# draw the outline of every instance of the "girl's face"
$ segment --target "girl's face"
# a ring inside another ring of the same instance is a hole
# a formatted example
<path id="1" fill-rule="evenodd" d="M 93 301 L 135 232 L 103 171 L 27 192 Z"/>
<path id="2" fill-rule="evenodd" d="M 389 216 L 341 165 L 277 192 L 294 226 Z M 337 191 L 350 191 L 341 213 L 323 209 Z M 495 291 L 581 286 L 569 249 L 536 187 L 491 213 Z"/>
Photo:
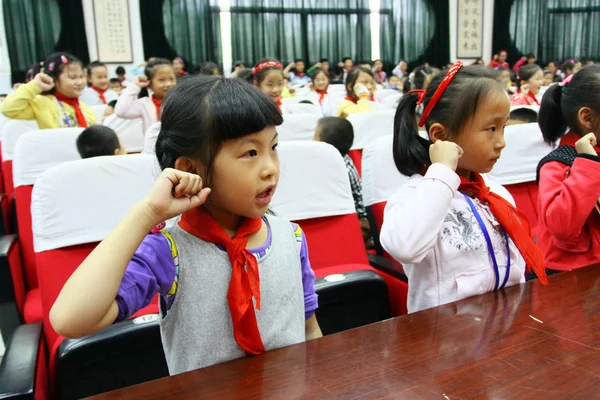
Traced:
<path id="1" fill-rule="evenodd" d="M 179 59 L 175 59 L 174 61 L 173 59 L 172 65 L 174 73 L 179 74 L 183 71 L 183 64 Z"/>
<path id="2" fill-rule="evenodd" d="M 454 141 L 463 149 L 464 153 L 458 162 L 457 174 L 468 177 L 469 172 L 486 173 L 490 172 L 500 156 L 502 150 L 505 146 L 504 135 L 504 128 L 510 114 L 510 102 L 508 96 L 504 91 L 494 90 L 487 95 L 478 108 L 476 114 L 467 123 Z"/>
<path id="3" fill-rule="evenodd" d="M 176 85 L 176 81 L 175 74 L 173 68 L 168 65 L 160 65 L 155 68 L 149 87 L 153 92 L 153 96 L 158 99 L 162 99 L 169 89 Z"/>
<path id="4" fill-rule="evenodd" d="M 268 126 L 262 131 L 239 138 L 222 142 L 215 158 L 213 166 L 211 192 L 209 199 L 205 205 L 216 219 L 225 226 L 236 225 L 240 217 L 254 218 L 259 217 L 267 211 L 279 179 L 279 161 L 277 151 L 278 136 L 274 126 Z"/>
<path id="5" fill-rule="evenodd" d="M 507 70 L 503 70 L 499 75 L 499 79 L 505 86 L 509 87 L 511 82 L 510 77 L 510 72 Z"/>
<path id="6" fill-rule="evenodd" d="M 400 65 L 400 70 L 404 72 L 408 71 L 407 70 L 407 63 L 405 61 L 401 61 L 403 62 L 400 62 L 399 67 Z"/>
<path id="7" fill-rule="evenodd" d="M 271 97 L 274 101 L 278 101 L 281 97 L 282 92 L 285 85 L 285 83 L 282 71 L 279 69 L 270 69 L 266 74 L 260 84 L 255 83 L 261 92 Z"/>
<path id="8" fill-rule="evenodd" d="M 388 84 L 391 86 L 397 87 L 398 89 L 401 85 L 401 82 L 399 78 L 394 75 L 392 75 L 388 80 Z"/>
<path id="9" fill-rule="evenodd" d="M 532 94 L 537 95 L 539 92 L 540 87 L 543 86 L 544 82 L 544 78 L 542 70 L 538 70 L 527 82 L 529 85 L 529 90 Z"/>
<path id="10" fill-rule="evenodd" d="M 371 96 L 372 95 L 375 87 L 375 83 L 373 77 L 370 75 L 366 73 L 361 71 L 358 76 L 356 81 L 354 84 L 354 86 L 361 84 L 365 85 L 370 92 Z M 351 87 L 347 86 L 349 87 L 347 88 L 350 93 L 353 93 L 355 87 Z"/>
<path id="11" fill-rule="evenodd" d="M 553 62 L 549 62 L 546 68 L 546 69 L 550 70 L 553 74 L 557 74 L 556 73 L 558 69 L 555 63 Z"/>
<path id="12" fill-rule="evenodd" d="M 551 73 L 547 73 L 545 74 L 544 75 L 544 86 L 549 86 L 553 83 L 555 75 Z"/>
<path id="13" fill-rule="evenodd" d="M 381 71 L 383 67 L 383 65 L 381 61 L 376 61 L 373 66 L 373 68 L 377 71 Z"/>
<path id="14" fill-rule="evenodd" d="M 329 80 L 325 73 L 320 72 L 315 78 L 313 82 L 314 86 L 316 90 L 325 90 L 328 88 L 329 84 Z"/>
<path id="15" fill-rule="evenodd" d="M 99 66 L 100 67 L 94 67 L 90 72 L 90 77 L 89 82 L 95 87 L 99 89 L 104 90 L 108 89 L 109 85 L 109 80 L 107 68 Z"/>
<path id="16" fill-rule="evenodd" d="M 67 97 L 75 98 L 80 96 L 86 86 L 86 81 L 84 71 L 81 65 L 75 64 L 68 64 L 63 67 L 63 69 L 55 83 L 56 85 L 56 91 Z"/>

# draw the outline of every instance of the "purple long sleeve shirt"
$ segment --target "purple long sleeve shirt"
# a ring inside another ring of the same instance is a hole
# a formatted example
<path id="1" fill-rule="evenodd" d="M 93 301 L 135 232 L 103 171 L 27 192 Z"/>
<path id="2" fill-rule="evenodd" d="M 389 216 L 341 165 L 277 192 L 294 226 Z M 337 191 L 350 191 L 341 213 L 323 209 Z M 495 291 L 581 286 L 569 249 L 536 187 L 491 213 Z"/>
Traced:
<path id="1" fill-rule="evenodd" d="M 136 312 L 150 304 L 155 294 L 159 293 L 165 300 L 169 308 L 177 294 L 167 296 L 173 284 L 176 274 L 176 267 L 168 241 L 164 235 L 160 233 L 147 235 L 136 251 L 125 272 L 116 298 L 119 309 L 117 320 L 123 320 L 128 318 Z M 298 244 L 302 271 L 302 280 L 304 292 L 305 318 L 310 318 L 318 307 L 318 297 L 314 289 L 315 276 L 308 257 L 308 248 L 305 237 L 302 231 L 296 224 L 291 224 Z M 266 219 L 268 230 L 268 236 L 264 246 L 248 250 L 260 260 L 268 253 L 272 242 L 271 229 Z"/>

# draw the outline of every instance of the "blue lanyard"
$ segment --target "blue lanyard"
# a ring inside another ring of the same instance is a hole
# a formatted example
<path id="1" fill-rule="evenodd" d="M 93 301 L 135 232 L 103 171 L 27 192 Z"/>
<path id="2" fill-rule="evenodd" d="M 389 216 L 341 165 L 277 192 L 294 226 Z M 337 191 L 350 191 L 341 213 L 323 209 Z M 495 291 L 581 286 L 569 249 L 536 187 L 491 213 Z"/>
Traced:
<path id="1" fill-rule="evenodd" d="M 499 270 L 494 250 L 490 236 L 484 223 L 481 217 L 472 201 L 469 196 L 463 193 L 463 195 L 467 201 L 481 228 L 484 236 L 487 243 L 488 250 L 493 264 L 495 276 L 495 281 L 494 290 L 499 290 Z M 506 269 L 506 274 L 500 288 L 504 288 L 508 280 L 510 273 L 510 267 L 511 259 L 510 261 L 509 239 L 508 235 L 505 229 L 502 229 L 505 237 L 506 243 L 506 250 L 508 259 Z"/>
<path id="2" fill-rule="evenodd" d="M 68 114 L 67 114 L 63 104 L 62 103 L 62 102 L 57 99 L 56 100 L 58 104 L 61 108 L 65 117 L 65 122 L 67 126 L 67 127 L 71 127 L 70 119 L 69 118 Z"/>

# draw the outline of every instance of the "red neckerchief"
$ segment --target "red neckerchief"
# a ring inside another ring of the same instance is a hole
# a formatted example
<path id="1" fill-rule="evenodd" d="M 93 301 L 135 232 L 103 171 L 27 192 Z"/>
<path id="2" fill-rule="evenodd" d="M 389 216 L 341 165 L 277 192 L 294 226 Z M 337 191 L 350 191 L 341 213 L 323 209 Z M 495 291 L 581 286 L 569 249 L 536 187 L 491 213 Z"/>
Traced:
<path id="1" fill-rule="evenodd" d="M 56 97 L 56 99 L 73 107 L 75 111 L 77 122 L 79 127 L 83 127 L 84 128 L 88 126 L 86 119 L 81 109 L 78 98 L 72 98 L 68 97 L 56 91 L 52 94 Z"/>
<path id="2" fill-rule="evenodd" d="M 157 121 L 158 120 L 160 120 L 160 111 L 161 107 L 162 99 L 159 99 L 155 98 L 152 94 L 151 99 L 154 104 L 156 108 Z"/>
<path id="3" fill-rule="evenodd" d="M 302 77 L 305 75 L 305 72 L 296 72 L 295 74 L 297 75 L 295 76 Z"/>
<path id="4" fill-rule="evenodd" d="M 322 104 L 323 101 L 325 96 L 328 94 L 327 89 L 323 90 L 321 90 L 315 89 L 316 93 L 318 93 L 320 95 L 318 100 L 319 104 Z"/>
<path id="5" fill-rule="evenodd" d="M 534 105 L 538 105 L 539 106 L 540 104 L 538 100 L 535 95 L 531 92 L 529 91 L 526 96 L 526 98 L 529 98 L 530 100 L 528 103 L 532 104 L 532 100 Z M 521 91 L 520 88 L 517 92 L 517 94 L 521 95 Z"/>
<path id="6" fill-rule="evenodd" d="M 383 76 L 382 71 L 378 71 L 377 74 L 378 79 L 378 83 L 381 83 L 383 79 Z"/>
<path id="7" fill-rule="evenodd" d="M 97 92 L 98 94 L 99 99 L 104 103 L 102 104 L 107 104 L 106 98 L 104 97 L 104 93 L 108 90 L 106 89 L 100 89 L 96 87 L 93 85 L 91 85 L 91 88 Z"/>
<path id="8" fill-rule="evenodd" d="M 281 97 L 277 99 L 276 103 L 280 108 L 282 105 L 282 101 Z"/>
<path id="9" fill-rule="evenodd" d="M 542 284 L 548 284 L 545 271 L 543 255 L 540 249 L 533 241 L 530 234 L 530 226 L 526 216 L 503 198 L 489 190 L 480 174 L 471 172 L 471 180 L 461 177 L 461 183 L 459 187 L 459 191 L 464 192 L 469 192 L 483 203 L 487 203 L 492 213 L 513 241 L 526 262 L 527 269 L 533 269 Z"/>
<path id="10" fill-rule="evenodd" d="M 179 225 L 182 229 L 202 240 L 223 246 L 227 253 L 232 266 L 232 270 L 227 297 L 233 325 L 234 337 L 238 345 L 248 353 L 257 354 L 264 352 L 264 348 L 257 322 L 252 297 L 256 302 L 256 309 L 260 311 L 260 279 L 257 258 L 246 249 L 249 236 L 261 229 L 262 225 L 262 218 L 244 218 L 235 236 L 232 239 L 204 207 L 198 207 L 187 212 L 182 215 Z"/>
<path id="11" fill-rule="evenodd" d="M 561 138 L 559 146 L 567 146 L 576 147 L 575 145 L 577 141 L 581 139 L 581 136 L 576 133 L 572 131 L 570 131 Z M 598 146 L 594 146 L 595 151 L 599 154 L 600 154 L 600 146 L 596 145 Z"/>

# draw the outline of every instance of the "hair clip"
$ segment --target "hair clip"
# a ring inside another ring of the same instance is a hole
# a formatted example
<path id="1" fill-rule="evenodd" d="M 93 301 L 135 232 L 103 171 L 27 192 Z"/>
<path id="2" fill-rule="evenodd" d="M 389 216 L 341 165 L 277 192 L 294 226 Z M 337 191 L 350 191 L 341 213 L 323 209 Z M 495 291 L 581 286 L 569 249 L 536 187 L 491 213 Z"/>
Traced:
<path id="1" fill-rule="evenodd" d="M 407 93 L 416 93 L 418 96 L 418 100 L 416 104 L 418 105 L 422 104 L 426 94 L 426 90 L 424 89 L 414 89 L 416 90 L 411 90 Z"/>
<path id="2" fill-rule="evenodd" d="M 63 64 L 68 64 L 68 60 L 66 56 L 62 55 L 60 57 Z"/>
<path id="3" fill-rule="evenodd" d="M 52 72 L 54 69 L 55 64 L 54 62 L 50 62 L 47 69 L 48 69 L 48 71 Z"/>

